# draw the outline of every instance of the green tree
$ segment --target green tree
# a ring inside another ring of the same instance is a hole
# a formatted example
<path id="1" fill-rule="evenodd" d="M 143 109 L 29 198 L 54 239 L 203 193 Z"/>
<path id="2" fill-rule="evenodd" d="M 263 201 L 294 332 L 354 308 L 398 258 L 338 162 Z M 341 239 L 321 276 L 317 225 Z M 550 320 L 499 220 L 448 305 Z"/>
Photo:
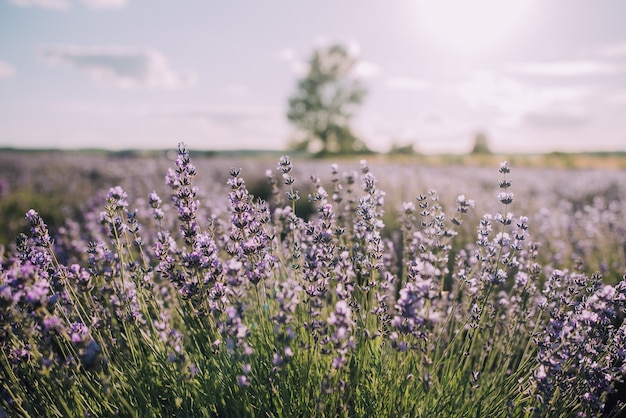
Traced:
<path id="1" fill-rule="evenodd" d="M 476 134 L 473 147 L 470 154 L 491 154 L 491 152 L 488 139 L 485 133 L 481 132 Z"/>
<path id="2" fill-rule="evenodd" d="M 364 142 L 355 136 L 350 126 L 350 122 L 355 108 L 362 103 L 366 90 L 362 84 L 354 75 L 357 60 L 344 45 L 337 44 L 326 48 L 315 49 L 310 60 L 307 74 L 298 82 L 296 91 L 289 99 L 288 120 L 297 128 L 299 136 L 291 144 L 292 149 L 316 152 L 321 154 L 334 153 L 351 153 L 369 151 Z"/>
<path id="3" fill-rule="evenodd" d="M 417 154 L 417 152 L 413 143 L 405 144 L 407 145 L 402 145 L 394 141 L 391 146 L 390 150 L 388 152 L 389 155 L 413 155 Z"/>

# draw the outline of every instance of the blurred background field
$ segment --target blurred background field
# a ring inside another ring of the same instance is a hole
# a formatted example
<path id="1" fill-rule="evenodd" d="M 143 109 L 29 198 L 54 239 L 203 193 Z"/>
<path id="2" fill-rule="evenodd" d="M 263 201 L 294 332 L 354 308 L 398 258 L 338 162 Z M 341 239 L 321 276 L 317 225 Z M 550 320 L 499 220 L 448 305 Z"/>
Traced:
<path id="1" fill-rule="evenodd" d="M 398 155 L 334 156 L 326 158 L 313 158 L 295 153 L 293 158 L 296 184 L 303 198 L 298 203 L 298 215 L 306 219 L 313 211 L 306 197 L 313 190 L 309 175 L 316 174 L 330 188 L 330 166 L 335 162 L 343 175 L 358 172 L 360 158 L 365 158 L 377 180 L 379 188 L 385 192 L 385 236 L 392 237 L 399 232 L 399 221 L 403 202 L 414 202 L 418 196 L 436 189 L 449 216 L 453 216 L 457 195 L 463 195 L 476 201 L 476 208 L 463 228 L 463 234 L 456 241 L 459 247 L 476 240 L 476 227 L 481 216 L 497 210 L 498 178 L 497 167 L 501 161 L 508 160 L 511 165 L 515 201 L 510 209 L 517 215 L 529 216 L 531 237 L 548 247 L 542 253 L 556 265 L 573 267 L 578 260 L 586 260 L 587 268 L 604 272 L 613 282 L 622 276 L 626 254 L 626 157 L 621 154 L 574 154 L 516 155 Z M 4 150 L 0 155 L 0 243 L 6 247 L 12 246 L 18 233 L 27 231 L 26 211 L 32 208 L 40 213 L 54 235 L 67 230 L 68 222 L 85 225 L 90 214 L 94 217 L 101 211 L 107 189 L 121 185 L 138 206 L 145 201 L 149 192 L 156 190 L 169 201 L 164 179 L 173 157 L 172 151 L 135 151 L 29 152 Z M 203 199 L 220 200 L 228 193 L 226 184 L 230 167 L 240 167 L 252 194 L 262 199 L 271 200 L 271 187 L 265 176 L 267 170 L 275 172 L 280 153 L 209 153 L 200 151 L 191 154 L 198 173 L 199 194 Z"/>

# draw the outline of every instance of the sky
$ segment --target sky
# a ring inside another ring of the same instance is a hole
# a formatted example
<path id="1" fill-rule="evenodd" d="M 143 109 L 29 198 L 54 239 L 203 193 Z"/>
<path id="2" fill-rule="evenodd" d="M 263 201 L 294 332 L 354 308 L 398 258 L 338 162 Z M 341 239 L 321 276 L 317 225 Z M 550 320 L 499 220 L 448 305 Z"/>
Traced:
<path id="1" fill-rule="evenodd" d="M 511 153 L 610 151 L 626 151 L 626 4 L 621 0 L 423 0 L 218 1 L 204 0 L 0 0 L 0 147 L 39 148 L 174 149 L 181 140 L 191 149 L 284 149 L 295 132 L 286 117 L 288 99 L 305 73 L 312 51 L 338 42 L 346 45 L 359 60 L 354 72 L 369 92 L 352 120 L 353 129 L 373 150 L 386 151 L 393 145 L 412 145 L 422 153 L 463 153 L 470 150 L 477 132 L 485 133 L 494 152 Z"/>

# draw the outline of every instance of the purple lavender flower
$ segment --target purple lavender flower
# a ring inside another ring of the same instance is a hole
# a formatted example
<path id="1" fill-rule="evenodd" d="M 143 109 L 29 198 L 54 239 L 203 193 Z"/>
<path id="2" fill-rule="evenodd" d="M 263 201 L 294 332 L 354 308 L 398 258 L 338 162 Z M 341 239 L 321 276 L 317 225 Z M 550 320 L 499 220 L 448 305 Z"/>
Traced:
<path id="1" fill-rule="evenodd" d="M 332 346 L 336 355 L 333 360 L 332 364 L 332 368 L 336 370 L 343 368 L 347 361 L 347 355 L 349 351 L 355 347 L 354 337 L 352 331 L 354 324 L 352 317 L 352 310 L 346 301 L 340 300 L 335 305 L 335 310 L 331 312 L 326 322 L 330 327 L 330 333 L 328 341 Z"/>
<path id="2" fill-rule="evenodd" d="M 106 201 L 113 211 L 119 211 L 124 209 L 128 207 L 127 194 L 119 185 L 110 189 L 107 195 Z"/>
<path id="3" fill-rule="evenodd" d="M 199 227 L 196 220 L 199 204 L 197 198 L 198 188 L 192 185 L 192 180 L 197 174 L 195 166 L 191 163 L 188 150 L 186 148 L 185 144 L 181 142 L 178 148 L 178 156 L 175 163 L 177 168 L 174 170 L 170 168 L 166 177 L 166 183 L 173 190 L 172 199 L 177 210 L 179 219 L 182 222 L 180 228 L 185 241 L 188 245 L 192 245 L 199 231 Z M 155 204 L 159 201 L 152 199 Z"/>
<path id="4" fill-rule="evenodd" d="M 237 375 L 237 385 L 243 387 L 250 386 L 250 380 L 248 376 L 244 375 Z"/>
<path id="5" fill-rule="evenodd" d="M 355 250 L 354 255 L 356 263 L 355 269 L 361 278 L 359 282 L 362 285 L 363 278 L 373 269 L 380 269 L 382 266 L 382 259 L 384 246 L 380 231 L 384 228 L 384 224 L 382 220 L 384 199 L 385 193 L 375 187 L 376 180 L 374 176 L 369 172 L 369 168 L 364 160 L 360 162 L 363 175 L 363 182 L 362 186 L 363 190 L 366 194 L 358 200 L 356 208 L 356 217 L 354 220 L 354 238 L 353 245 Z"/>
<path id="6" fill-rule="evenodd" d="M 82 267 L 77 264 L 72 264 L 69 268 L 67 272 L 68 278 L 76 281 L 80 287 L 85 288 L 89 287 L 91 282 L 91 276 L 88 270 Z"/>
<path id="7" fill-rule="evenodd" d="M 514 200 L 514 194 L 512 193 L 506 192 L 502 192 L 498 194 L 498 199 L 502 204 L 506 205 L 511 204 Z"/>
<path id="8" fill-rule="evenodd" d="M 623 304 L 626 297 L 626 285 L 622 283 L 615 287 L 608 285 L 598 286 L 588 298 L 580 300 L 573 299 L 577 294 L 576 287 L 587 282 L 576 275 L 571 275 L 567 272 L 555 269 L 547 281 L 543 292 L 546 296 L 550 317 L 548 326 L 536 339 L 538 350 L 537 356 L 539 367 L 534 377 L 538 397 L 548 400 L 554 397 L 556 388 L 565 392 L 570 391 L 579 394 L 579 401 L 586 415 L 594 416 L 604 410 L 603 395 L 612 391 L 615 378 L 622 375 L 623 355 L 624 350 L 617 345 L 613 346 L 611 342 L 621 343 L 623 329 L 615 330 L 612 324 L 616 319 L 619 311 L 623 309 Z M 570 310 L 566 309 L 566 305 L 575 305 L 576 309 Z"/>
<path id="9" fill-rule="evenodd" d="M 465 195 L 461 194 L 462 195 L 458 195 L 456 200 L 457 204 L 457 210 L 458 212 L 463 214 L 468 213 L 470 209 L 475 207 L 475 201 L 471 199 L 467 199 Z"/>
<path id="10" fill-rule="evenodd" d="M 249 282 L 255 285 L 261 281 L 270 277 L 276 260 L 272 252 L 272 239 L 274 233 L 268 233 L 270 216 L 269 207 L 266 202 L 254 202 L 246 187 L 245 182 L 239 175 L 242 170 L 232 169 L 228 183 L 231 188 L 229 199 L 231 213 L 230 220 L 233 227 L 230 234 L 230 241 L 227 247 L 228 253 L 239 261 L 243 267 L 241 271 Z"/>
<path id="11" fill-rule="evenodd" d="M 43 328 L 44 332 L 59 332 L 63 330 L 64 326 L 61 320 L 58 316 L 52 316 L 45 318 L 43 321 Z"/>
<path id="12" fill-rule="evenodd" d="M 83 341 L 88 338 L 89 332 L 88 328 L 83 324 L 79 322 L 74 322 L 70 324 L 70 328 L 69 332 L 71 341 L 76 344 Z"/>
<path id="13" fill-rule="evenodd" d="M 431 290 L 431 280 L 423 280 L 418 276 L 408 283 L 400 290 L 398 299 L 395 306 L 397 313 L 393 318 L 389 324 L 402 334 L 423 338 L 425 335 L 423 327 L 426 322 L 426 319 L 424 310 L 426 302 L 429 299 Z"/>
<path id="14" fill-rule="evenodd" d="M 24 298 L 25 302 L 31 305 L 38 306 L 45 305 L 47 301 L 50 290 L 50 285 L 47 280 L 43 278 L 36 281 L 32 286 L 25 289 L 26 291 Z"/>
<path id="15" fill-rule="evenodd" d="M 229 306 L 225 308 L 226 320 L 220 323 L 220 332 L 225 336 L 227 352 L 231 355 L 237 354 L 239 356 L 244 358 L 254 353 L 254 351 L 247 341 L 250 331 L 243 321 L 242 316 L 242 307 Z"/>
<path id="16" fill-rule="evenodd" d="M 30 223 L 31 231 L 31 235 L 36 245 L 46 248 L 51 248 L 53 244 L 53 241 L 50 236 L 47 226 L 39 215 L 35 210 L 31 209 L 27 212 L 26 217 Z"/>

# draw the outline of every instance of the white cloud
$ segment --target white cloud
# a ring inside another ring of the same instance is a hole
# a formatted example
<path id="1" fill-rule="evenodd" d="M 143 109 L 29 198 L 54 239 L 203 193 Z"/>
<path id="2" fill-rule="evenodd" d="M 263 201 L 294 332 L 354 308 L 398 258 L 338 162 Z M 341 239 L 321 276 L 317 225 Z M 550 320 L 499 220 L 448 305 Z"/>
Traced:
<path id="1" fill-rule="evenodd" d="M 543 128 L 552 129 L 577 129 L 589 123 L 590 121 L 590 115 L 582 109 L 571 108 L 573 109 L 552 108 L 537 112 L 531 112 L 525 115 L 523 119 L 523 123 L 528 126 L 543 129 Z"/>
<path id="2" fill-rule="evenodd" d="M 337 42 L 325 37 L 319 37 L 314 40 L 313 44 L 315 49 L 322 48 L 326 48 L 337 43 L 345 46 L 349 55 L 358 58 L 354 70 L 354 75 L 361 78 L 369 78 L 377 76 L 381 73 L 380 67 L 375 63 L 358 59 L 361 48 L 358 42 L 352 40 L 344 42 Z M 279 60 L 288 64 L 293 72 L 299 76 L 303 76 L 307 74 L 309 70 L 309 63 L 298 57 L 296 51 L 292 48 L 287 47 L 280 50 L 276 55 Z"/>
<path id="3" fill-rule="evenodd" d="M 281 61 L 287 63 L 292 71 L 296 74 L 302 76 L 306 74 L 309 69 L 309 64 L 297 57 L 295 49 L 287 47 L 280 50 L 277 54 L 277 58 Z"/>
<path id="4" fill-rule="evenodd" d="M 549 124 L 548 119 L 557 120 L 562 123 L 586 118 L 587 111 L 584 100 L 590 93 L 589 88 L 582 86 L 552 87 L 541 87 L 524 83 L 512 78 L 489 72 L 477 72 L 470 81 L 450 90 L 453 94 L 460 94 L 473 109 L 487 108 L 499 111 L 499 124 L 505 126 L 514 126 L 531 121 L 537 126 Z M 546 115 L 543 119 L 541 115 Z"/>
<path id="5" fill-rule="evenodd" d="M 354 72 L 357 77 L 364 78 L 370 78 L 379 75 L 381 71 L 379 66 L 377 64 L 367 61 L 359 61 L 354 68 Z"/>
<path id="6" fill-rule="evenodd" d="M 81 2 L 90 8 L 95 9 L 117 9 L 124 8 L 127 4 L 127 0 L 81 0 Z"/>
<path id="7" fill-rule="evenodd" d="M 358 41 L 357 41 L 353 39 L 343 42 L 339 43 L 343 43 L 346 47 L 349 54 L 354 57 L 358 57 L 360 55 L 361 51 L 361 47 Z"/>
<path id="8" fill-rule="evenodd" d="M 293 48 L 285 47 L 285 48 L 281 49 L 277 54 L 278 59 L 285 62 L 289 62 L 297 58 L 297 54 Z"/>
<path id="9" fill-rule="evenodd" d="M 386 81 L 386 85 L 389 89 L 400 90 L 404 90 L 419 91 L 429 89 L 431 86 L 431 82 L 422 79 L 418 79 L 407 77 L 394 77 L 390 78 Z"/>
<path id="10" fill-rule="evenodd" d="M 626 56 L 626 42 L 620 42 L 622 43 L 617 43 L 606 45 L 601 47 L 599 51 L 601 55 L 608 57 L 619 57 Z"/>
<path id="11" fill-rule="evenodd" d="M 563 77 L 589 75 L 601 75 L 612 74 L 618 71 L 615 66 L 609 63 L 600 61 L 558 61 L 554 62 L 546 62 L 524 63 L 517 66 L 516 71 L 522 73 L 532 75 L 541 75 Z"/>
<path id="12" fill-rule="evenodd" d="M 288 134 L 287 123 L 284 116 L 284 110 L 277 107 L 233 106 L 225 106 L 217 105 L 213 106 L 191 105 L 174 108 L 169 107 L 153 109 L 147 116 L 151 116 L 150 121 L 176 128 L 174 135 L 178 137 L 182 134 L 190 147 L 194 142 L 193 138 L 198 138 L 198 143 L 201 148 L 226 149 L 249 148 L 283 148 L 282 138 L 286 138 Z"/>
<path id="13" fill-rule="evenodd" d="M 626 90 L 618 90 L 609 95 L 606 100 L 609 104 L 613 105 L 622 106 L 626 106 Z"/>
<path id="14" fill-rule="evenodd" d="M 122 88 L 160 88 L 173 89 L 191 86 L 195 84 L 195 75 L 188 73 L 182 73 L 172 70 L 161 52 L 148 48 L 117 47 L 101 46 L 88 47 L 72 46 L 54 46 L 46 48 L 43 54 L 43 58 L 52 65 L 64 65 L 72 67 L 85 74 L 100 84 Z"/>
<path id="15" fill-rule="evenodd" d="M 216 124 L 228 126 L 240 126 L 251 121 L 261 121 L 275 117 L 283 117 L 283 112 L 279 109 L 268 107 L 232 106 L 206 107 L 198 107 L 168 111 L 168 114 L 179 118 L 202 119 L 210 121 Z"/>
<path id="16" fill-rule="evenodd" d="M 243 97 L 248 95 L 249 94 L 249 90 L 247 86 L 240 84 L 229 84 L 231 85 L 226 85 L 223 90 L 228 96 L 237 97 Z"/>
<path id="17" fill-rule="evenodd" d="M 13 4 L 22 7 L 37 7 L 54 10 L 67 10 L 71 8 L 72 4 L 71 0 L 7 0 Z M 124 8 L 127 4 L 129 0 L 78 0 L 87 7 L 93 9 L 119 9 Z"/>
<path id="18" fill-rule="evenodd" d="M 473 121 L 469 123 L 456 115 L 452 115 L 429 112 L 422 112 L 415 110 L 402 117 L 395 113 L 391 115 L 379 112 L 368 112 L 358 115 L 355 119 L 354 123 L 357 133 L 361 134 L 371 148 L 378 151 L 388 151 L 392 143 L 403 145 L 413 144 L 418 151 L 428 153 L 453 152 L 465 152 L 468 146 L 467 142 L 476 127 Z"/>
<path id="19" fill-rule="evenodd" d="M 0 62 L 0 79 L 4 79 L 13 77 L 16 73 L 16 69 L 11 65 L 5 62 L 1 61 Z"/>
<path id="20" fill-rule="evenodd" d="M 483 71 L 475 73 L 472 79 L 458 87 L 458 92 L 472 107 L 489 106 L 508 111 L 522 111 L 535 109 L 558 102 L 579 100 L 589 93 L 589 89 L 582 86 L 554 87 L 544 88 L 524 83 L 516 79 L 490 72 Z"/>
<path id="21" fill-rule="evenodd" d="M 314 49 L 325 49 L 330 47 L 334 45 L 340 45 L 344 46 L 348 54 L 353 57 L 358 57 L 360 54 L 362 49 L 360 44 L 357 40 L 353 39 L 340 39 L 332 38 L 325 36 L 318 36 L 313 39 L 313 45 Z"/>
<path id="22" fill-rule="evenodd" d="M 22 7 L 39 7 L 47 9 L 60 10 L 66 10 L 70 8 L 70 4 L 68 0 L 9 0 L 9 2 L 15 5 Z"/>

